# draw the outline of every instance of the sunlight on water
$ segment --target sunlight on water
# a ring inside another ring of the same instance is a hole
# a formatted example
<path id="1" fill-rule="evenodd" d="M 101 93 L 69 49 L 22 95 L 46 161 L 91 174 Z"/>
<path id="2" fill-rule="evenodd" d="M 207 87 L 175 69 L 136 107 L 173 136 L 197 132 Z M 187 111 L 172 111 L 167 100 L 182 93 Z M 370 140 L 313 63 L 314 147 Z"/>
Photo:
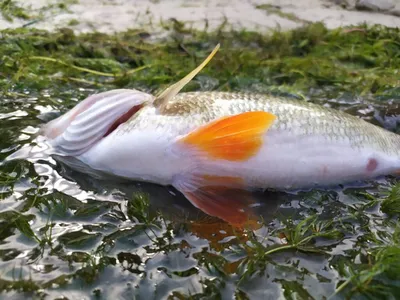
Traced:
<path id="1" fill-rule="evenodd" d="M 51 107 L 41 107 L 32 102 L 30 106 L 22 110 L 14 106 L 1 115 L 6 121 L 0 130 L 8 132 L 9 142 L 3 146 L 3 157 L 11 155 L 2 165 L 4 172 L 1 188 L 0 214 L 2 222 L 0 253 L 3 284 L 19 281 L 29 290 L 39 284 L 47 289 L 50 295 L 61 289 L 66 296 L 72 298 L 98 292 L 109 298 L 114 297 L 123 298 L 132 295 L 147 295 L 154 293 L 160 297 L 172 293 L 203 293 L 205 289 L 218 289 L 227 297 L 236 291 L 228 279 L 223 285 L 223 276 L 233 276 L 231 280 L 239 279 L 240 291 L 254 300 L 269 296 L 275 298 L 283 295 L 281 287 L 300 282 L 304 292 L 314 297 L 333 294 L 339 273 L 336 269 L 326 268 L 330 263 L 354 251 L 358 240 L 362 235 L 360 222 L 371 222 L 375 218 L 366 216 L 355 222 L 345 238 L 318 238 L 314 247 L 326 249 L 325 254 L 310 255 L 302 252 L 277 252 L 265 261 L 252 261 L 248 257 L 257 256 L 257 251 L 267 251 L 283 245 L 287 242 L 286 236 L 274 234 L 285 227 L 285 221 L 298 219 L 317 212 L 324 220 L 348 215 L 350 209 L 363 202 L 348 192 L 359 188 L 336 189 L 330 192 L 314 191 L 288 194 L 275 192 L 266 192 L 257 196 L 259 203 L 252 208 L 262 222 L 248 230 L 240 230 L 216 218 L 208 216 L 192 206 L 186 199 L 170 188 L 120 179 L 92 170 L 76 160 L 51 156 L 51 147 L 37 134 L 40 122 L 34 119 L 39 114 L 53 113 Z M 334 105 L 349 110 L 348 102 L 337 101 Z M 359 116 L 365 116 L 365 109 L 357 109 Z M 28 126 L 22 119 L 27 117 L 32 120 Z M 379 184 L 387 185 L 386 179 L 381 179 Z M 375 189 L 373 183 L 362 186 Z M 239 278 L 244 274 L 248 275 L 244 281 Z M 382 230 L 381 225 L 376 225 L 375 230 Z M 351 104 L 358 107 L 358 101 Z"/>
<path id="2" fill-rule="evenodd" d="M 97 89 L 97 81 L 80 74 L 80 79 L 90 83 L 65 84 L 63 75 L 73 77 L 78 75 L 55 71 L 50 81 L 27 81 L 30 86 L 10 88 L 10 94 L 1 98 L 0 155 L 0 289 L 3 297 L 36 296 L 41 298 L 96 299 L 185 299 L 192 295 L 195 299 L 275 299 L 279 298 L 316 299 L 327 298 L 356 271 L 370 270 L 373 259 L 370 254 L 377 245 L 394 243 L 395 222 L 382 209 L 381 204 L 390 186 L 397 182 L 390 177 L 332 188 L 287 193 L 274 191 L 254 194 L 258 202 L 251 208 L 256 218 L 245 228 L 237 228 L 217 218 L 209 216 L 197 209 L 177 191 L 170 187 L 129 181 L 95 171 L 75 160 L 51 155 L 53 150 L 38 134 L 41 125 L 63 113 L 90 94 L 107 88 L 133 85 L 124 77 L 98 80 L 106 86 Z M 397 91 L 382 96 L 355 96 L 347 84 L 343 91 L 333 79 L 329 89 L 309 87 L 305 100 L 342 110 L 395 132 L 400 132 L 400 112 Z M 234 59 L 224 67 L 249 70 L 249 74 L 224 74 L 229 79 L 218 79 L 203 74 L 193 86 L 197 89 L 225 89 L 232 84 L 232 89 L 262 92 L 277 90 L 281 94 L 290 94 L 291 77 L 281 86 L 270 87 L 286 76 L 268 73 L 275 60 L 267 67 L 241 64 Z M 140 53 L 142 45 L 126 50 L 124 44 L 118 40 L 123 46 L 109 50 L 116 58 L 110 62 L 107 55 L 99 54 L 103 63 L 113 71 L 118 60 L 126 60 L 136 68 L 137 62 L 130 53 Z M 179 74 L 171 63 L 171 67 L 151 80 L 135 82 L 135 86 L 152 91 L 162 77 L 165 82 L 174 74 Z M 92 55 L 92 45 L 79 44 L 79 56 Z M 286 40 L 269 50 L 260 39 L 266 50 L 275 53 L 286 45 Z M 296 39 L 294 48 L 298 57 L 303 57 L 303 48 Z M 52 65 L 36 66 L 32 72 L 47 72 Z M 322 83 L 331 82 L 317 71 L 314 80 Z M 267 74 L 265 81 L 250 76 L 257 66 L 257 74 Z M 43 48 L 57 49 L 53 40 L 45 40 Z M 249 37 L 244 33 L 239 45 L 247 45 Z M 243 51 L 239 59 L 258 57 Z M 177 58 L 184 52 L 179 41 Z M 299 86 L 309 80 L 302 74 Z M 311 47 L 315 41 L 311 39 L 304 47 Z M 221 60 L 215 65 L 220 69 L 225 63 Z M 84 85 L 96 86 L 85 90 Z M 288 74 L 299 74 L 289 69 Z"/>

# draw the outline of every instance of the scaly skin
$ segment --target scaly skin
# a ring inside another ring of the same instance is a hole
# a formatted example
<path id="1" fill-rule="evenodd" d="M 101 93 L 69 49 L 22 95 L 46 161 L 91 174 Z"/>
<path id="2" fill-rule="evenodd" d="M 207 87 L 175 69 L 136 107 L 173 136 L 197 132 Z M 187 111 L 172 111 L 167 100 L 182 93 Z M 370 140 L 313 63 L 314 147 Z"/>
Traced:
<path id="1" fill-rule="evenodd" d="M 264 144 L 257 154 L 246 162 L 234 163 L 215 161 L 215 168 L 208 166 L 209 175 L 226 175 L 243 178 L 249 186 L 260 188 L 297 188 L 340 183 L 390 174 L 400 169 L 399 151 L 400 147 L 400 137 L 395 134 L 340 111 L 319 106 L 308 102 L 256 94 L 213 92 L 178 93 L 160 115 L 154 106 L 147 106 L 84 155 L 81 159 L 93 166 L 123 176 L 166 184 L 173 184 L 177 178 L 186 176 L 195 168 L 202 166 L 201 162 L 187 156 L 184 149 L 171 150 L 178 137 L 186 134 L 213 120 L 224 116 L 238 114 L 249 111 L 266 111 L 276 115 L 277 119 L 264 136 Z M 117 159 L 109 159 L 114 150 L 118 152 Z M 127 147 L 125 152 L 119 149 Z"/>
<path id="2" fill-rule="evenodd" d="M 192 92 L 178 94 L 171 102 L 163 114 L 154 116 L 159 121 L 155 123 L 150 114 L 145 113 L 141 116 L 134 117 L 128 121 L 125 130 L 129 132 L 133 128 L 137 129 L 154 126 L 155 131 L 159 129 L 163 131 L 170 127 L 178 134 L 185 134 L 191 129 L 205 124 L 217 118 L 228 115 L 233 115 L 249 111 L 266 111 L 276 115 L 278 119 L 269 131 L 273 130 L 289 132 L 296 136 L 309 135 L 320 135 L 325 137 L 327 141 L 348 143 L 351 147 L 358 148 L 366 147 L 390 155 L 400 156 L 400 137 L 396 134 L 371 124 L 359 118 L 337 110 L 320 106 L 309 102 L 285 98 L 281 98 L 259 94 L 245 93 L 213 92 Z M 172 121 L 171 116 L 177 119 Z"/>
<path id="3" fill-rule="evenodd" d="M 300 189 L 338 184 L 392 174 L 400 170 L 399 148 L 400 144 L 399 136 L 348 114 L 302 101 L 255 94 L 210 92 L 181 93 L 159 105 L 152 95 L 133 90 L 119 90 L 99 94 L 88 98 L 65 115 L 47 124 L 42 131 L 49 140 L 55 154 L 75 157 L 95 169 L 131 179 L 173 186 L 181 192 L 197 207 L 210 215 L 217 216 L 232 224 L 241 226 L 253 217 L 248 205 L 255 201 L 245 189 L 252 188 Z M 203 126 L 224 117 L 217 129 Z M 211 148 L 219 151 L 217 156 L 212 154 Z M 252 114 L 240 115 L 251 111 L 258 113 Z M 226 117 L 231 115 L 239 115 L 231 119 Z"/>

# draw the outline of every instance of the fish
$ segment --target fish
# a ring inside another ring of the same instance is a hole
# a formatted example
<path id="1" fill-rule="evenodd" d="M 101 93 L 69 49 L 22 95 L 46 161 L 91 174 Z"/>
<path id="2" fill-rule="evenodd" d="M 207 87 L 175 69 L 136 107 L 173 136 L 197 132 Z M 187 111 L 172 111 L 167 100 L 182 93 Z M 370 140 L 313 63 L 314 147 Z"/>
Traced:
<path id="1" fill-rule="evenodd" d="M 90 96 L 65 114 L 45 125 L 40 132 L 49 140 L 57 155 L 76 158 L 94 169 L 129 179 L 171 186 L 181 193 L 196 207 L 213 216 L 217 216 L 232 224 L 243 224 L 251 213 L 243 208 L 253 205 L 252 191 L 262 189 L 290 190 L 332 185 L 361 180 L 371 179 L 384 175 L 396 175 L 400 169 L 400 136 L 350 114 L 306 101 L 255 93 L 207 91 L 203 92 L 180 92 L 205 66 L 219 49 L 219 43 L 207 58 L 192 72 L 157 96 L 132 89 L 112 90 Z"/>

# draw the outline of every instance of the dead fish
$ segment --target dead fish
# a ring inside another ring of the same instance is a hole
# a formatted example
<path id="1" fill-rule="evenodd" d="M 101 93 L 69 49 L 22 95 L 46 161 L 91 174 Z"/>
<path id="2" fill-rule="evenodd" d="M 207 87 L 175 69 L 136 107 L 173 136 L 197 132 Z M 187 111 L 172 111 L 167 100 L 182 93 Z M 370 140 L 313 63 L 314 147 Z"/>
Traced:
<path id="1" fill-rule="evenodd" d="M 400 170 L 400 137 L 395 134 L 349 114 L 303 101 L 249 93 L 207 92 L 178 93 L 206 65 L 218 49 L 219 44 L 206 60 L 191 73 L 156 97 L 136 90 L 114 90 L 89 97 L 64 115 L 48 123 L 41 131 L 48 139 L 58 155 L 75 157 L 95 169 L 131 179 L 173 186 L 197 207 L 211 215 L 218 216 L 231 223 L 240 224 L 247 218 L 247 214 L 238 203 L 251 202 L 250 189 L 295 189 L 331 185 L 374 178 L 381 175 L 394 174 Z"/>

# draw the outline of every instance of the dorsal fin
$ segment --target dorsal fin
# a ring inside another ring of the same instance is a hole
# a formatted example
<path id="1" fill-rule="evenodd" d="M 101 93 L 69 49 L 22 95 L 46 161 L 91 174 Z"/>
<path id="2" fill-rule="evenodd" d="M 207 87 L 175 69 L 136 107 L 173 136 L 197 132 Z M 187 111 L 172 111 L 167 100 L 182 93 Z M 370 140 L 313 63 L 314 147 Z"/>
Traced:
<path id="1" fill-rule="evenodd" d="M 154 101 L 154 105 L 158 108 L 161 113 L 169 101 L 171 99 L 180 92 L 180 90 L 196 76 L 208 63 L 213 57 L 220 47 L 220 44 L 217 45 L 207 58 L 196 68 L 183 78 L 179 81 L 165 89 L 162 93 L 158 95 Z"/>

